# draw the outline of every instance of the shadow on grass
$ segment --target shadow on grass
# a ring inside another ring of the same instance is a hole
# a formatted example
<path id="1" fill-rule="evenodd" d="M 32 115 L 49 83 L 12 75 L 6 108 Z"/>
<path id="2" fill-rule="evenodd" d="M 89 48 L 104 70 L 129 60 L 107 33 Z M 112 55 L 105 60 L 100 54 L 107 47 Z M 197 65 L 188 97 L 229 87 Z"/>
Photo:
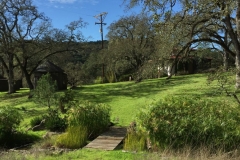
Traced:
<path id="1" fill-rule="evenodd" d="M 176 87 L 180 85 L 186 85 L 190 84 L 197 83 L 196 78 L 192 78 L 188 76 L 176 76 L 170 79 L 163 78 L 159 79 L 154 79 L 143 81 L 139 83 L 131 82 L 124 82 L 108 84 L 83 86 L 75 89 L 78 98 L 83 100 L 87 100 L 99 103 L 105 103 L 111 101 L 112 101 L 113 98 L 118 97 L 125 97 L 136 98 L 147 97 L 151 95 L 157 94 L 161 92 L 163 93 L 168 90 L 172 88 Z"/>
<path id="2" fill-rule="evenodd" d="M 0 99 L 5 100 L 9 99 L 20 98 L 25 97 L 29 95 L 29 92 L 15 92 L 17 93 L 10 94 L 6 93 L 2 93 L 2 96 L 1 94 Z"/>
<path id="3" fill-rule="evenodd" d="M 25 147 L 38 141 L 41 139 L 40 137 L 32 134 L 25 133 L 19 132 L 15 132 L 17 133 L 11 133 L 5 134 L 0 137 L 0 148 L 7 149 L 14 148 L 18 148 Z"/>
<path id="4" fill-rule="evenodd" d="M 46 109 L 47 111 L 47 107 L 43 108 L 45 107 L 43 107 L 39 109 L 36 109 L 32 108 L 34 109 L 22 108 L 18 108 L 18 109 L 22 114 L 22 116 L 23 114 L 25 118 L 28 117 L 32 117 L 46 114 L 47 113 Z"/>

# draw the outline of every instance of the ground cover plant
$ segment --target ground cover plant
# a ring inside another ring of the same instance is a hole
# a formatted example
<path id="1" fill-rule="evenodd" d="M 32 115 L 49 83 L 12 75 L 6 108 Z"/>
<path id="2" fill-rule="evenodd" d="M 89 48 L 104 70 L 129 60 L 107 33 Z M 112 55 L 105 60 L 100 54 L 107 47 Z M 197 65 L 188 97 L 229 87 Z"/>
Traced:
<path id="1" fill-rule="evenodd" d="M 184 95 L 190 99 L 197 98 L 215 101 L 223 101 L 232 106 L 238 106 L 238 104 L 234 101 L 232 97 L 228 97 L 212 89 L 218 85 L 214 82 L 209 86 L 206 81 L 208 75 L 200 74 L 194 74 L 196 75 L 177 76 L 167 80 L 165 78 L 145 80 L 140 83 L 128 82 L 124 82 L 108 84 L 84 85 L 75 89 L 74 91 L 77 100 L 82 101 L 88 100 L 93 103 L 102 103 L 111 107 L 111 121 L 115 123 L 116 125 L 127 126 L 134 120 L 141 109 L 154 103 L 159 102 L 159 100 L 172 96 L 180 97 Z M 72 159 L 90 159 L 96 159 L 96 157 L 102 159 L 148 159 L 158 159 L 166 153 L 169 158 L 171 151 L 161 152 L 157 155 L 146 153 L 144 154 L 140 153 L 125 153 L 120 150 L 110 152 L 82 149 L 82 150 L 70 152 L 62 155 L 46 155 L 44 152 L 39 155 L 43 159 L 67 158 L 72 157 Z M 20 125 L 20 129 L 25 129 L 29 127 L 30 123 L 30 119 L 41 114 L 46 113 L 47 107 L 40 107 L 27 98 L 28 97 L 27 90 L 20 90 L 17 94 L 9 96 L 5 92 L 0 93 L 0 101 L 1 99 L 0 107 L 7 105 L 9 105 L 19 110 L 20 113 L 24 116 L 24 120 Z M 171 154 L 175 157 L 185 155 L 185 157 L 189 157 L 187 153 L 191 153 L 191 150 L 187 151 L 186 150 L 181 152 L 182 154 L 177 155 L 173 153 Z M 230 155 L 226 156 L 224 152 L 219 152 L 217 155 L 230 158 Z M 33 154 L 29 154 L 26 159 L 30 159 L 36 155 Z M 211 154 L 206 152 L 206 156 L 202 157 L 211 157 Z M 39 137 L 46 133 L 40 132 Z M 200 152 L 204 151 L 204 148 L 198 151 Z M 234 152 L 231 156 L 238 154 Z M 60 91 L 59 94 L 63 94 Z M 108 156 L 111 158 L 106 158 Z"/>
<path id="2" fill-rule="evenodd" d="M 240 129 L 239 125 L 240 121 L 240 113 L 238 107 L 229 105 L 227 102 L 220 101 L 202 100 L 198 98 L 190 98 L 182 96 L 184 97 L 169 97 L 162 100 L 151 105 L 147 108 L 141 111 L 138 117 L 138 122 L 141 129 L 149 134 L 150 138 L 155 141 L 153 141 L 153 145 L 157 145 L 161 148 L 182 148 L 185 146 L 191 146 L 194 148 L 201 146 L 210 146 L 214 149 L 219 148 L 228 150 L 232 150 L 238 147 L 240 140 Z"/>

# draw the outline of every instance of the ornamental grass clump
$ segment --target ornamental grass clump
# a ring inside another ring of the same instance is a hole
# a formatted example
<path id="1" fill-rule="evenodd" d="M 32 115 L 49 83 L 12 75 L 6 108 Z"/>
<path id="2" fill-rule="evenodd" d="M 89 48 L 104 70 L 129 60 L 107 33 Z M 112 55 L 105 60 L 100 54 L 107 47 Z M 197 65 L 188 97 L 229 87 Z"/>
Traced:
<path id="1" fill-rule="evenodd" d="M 193 99 L 185 97 L 170 97 L 151 105 L 147 109 L 143 109 L 138 116 L 137 124 L 139 124 L 139 128 L 144 130 L 149 133 L 150 138 L 154 140 L 160 148 L 164 148 L 168 147 L 179 148 L 186 146 L 198 147 L 199 146 L 210 146 L 213 148 L 235 149 L 240 141 L 240 111 L 238 107 L 229 105 L 229 103 L 220 101 L 218 102 L 210 100 Z"/>
<path id="2" fill-rule="evenodd" d="M 146 136 L 143 134 L 139 132 L 129 132 L 124 140 L 124 147 L 123 145 L 124 150 L 131 151 L 143 151 L 147 148 L 146 141 L 147 143 L 146 139 Z"/>
<path id="3" fill-rule="evenodd" d="M 72 127 L 68 127 L 67 132 L 63 134 L 58 137 L 56 142 L 56 146 L 61 147 L 73 149 L 80 148 L 84 146 L 86 144 L 87 140 L 87 129 L 85 127 L 79 126 L 70 126 Z"/>
<path id="4" fill-rule="evenodd" d="M 94 138 L 104 131 L 109 126 L 110 122 L 110 108 L 107 106 L 103 104 L 98 104 L 87 102 L 82 103 L 76 102 L 71 104 L 73 105 L 71 108 L 68 112 L 68 126 L 70 127 L 77 126 L 81 126 L 86 128 L 88 132 L 88 138 L 92 139 Z"/>

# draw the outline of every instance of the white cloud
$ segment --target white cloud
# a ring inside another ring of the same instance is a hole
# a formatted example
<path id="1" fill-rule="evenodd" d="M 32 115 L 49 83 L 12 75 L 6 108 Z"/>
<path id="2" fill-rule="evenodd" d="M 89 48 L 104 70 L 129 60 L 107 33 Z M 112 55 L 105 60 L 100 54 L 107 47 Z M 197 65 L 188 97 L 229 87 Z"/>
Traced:
<path id="1" fill-rule="evenodd" d="M 78 0 L 48 0 L 52 3 L 69 3 L 70 4 L 76 2 Z"/>

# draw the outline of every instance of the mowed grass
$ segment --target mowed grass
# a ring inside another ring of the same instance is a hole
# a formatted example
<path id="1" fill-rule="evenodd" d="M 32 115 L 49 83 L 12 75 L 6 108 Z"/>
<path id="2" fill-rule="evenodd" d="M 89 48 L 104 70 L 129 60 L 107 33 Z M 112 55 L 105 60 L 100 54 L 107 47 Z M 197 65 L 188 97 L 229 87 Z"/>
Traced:
<path id="1" fill-rule="evenodd" d="M 83 101 L 87 101 L 106 104 L 110 106 L 112 110 L 111 115 L 111 120 L 118 125 L 123 126 L 128 126 L 135 118 L 140 109 L 144 107 L 148 107 L 152 102 L 158 101 L 166 97 L 173 96 L 187 96 L 192 98 L 197 97 L 204 99 L 211 99 L 217 101 L 225 101 L 234 105 L 238 105 L 235 101 L 233 97 L 226 96 L 225 94 L 218 91 L 216 83 L 207 86 L 207 74 L 193 74 L 195 75 L 174 76 L 170 79 L 163 78 L 146 80 L 136 84 L 135 81 L 104 84 L 90 85 L 84 85 L 75 89 L 76 99 Z M 81 149 L 62 154 L 37 153 L 14 155 L 15 154 L 5 155 L 6 159 L 18 157 L 22 158 L 31 159 L 88 159 L 90 160 L 101 159 L 161 159 L 163 155 L 144 153 L 128 153 L 122 152 L 122 149 L 111 151 L 103 151 L 91 149 Z M 29 91 L 26 89 L 22 89 L 15 94 L 9 95 L 4 92 L 0 92 L 0 107 L 6 105 L 17 108 L 21 111 L 25 118 L 24 122 L 22 123 L 22 127 L 26 128 L 31 118 L 43 114 L 47 108 L 34 103 L 31 99 L 28 99 L 28 95 Z M 45 133 L 39 133 L 40 136 Z M 171 158 L 175 160 L 179 158 Z"/>
<path id="2" fill-rule="evenodd" d="M 198 97 L 202 99 L 208 98 L 216 100 L 216 101 L 221 100 L 228 101 L 234 105 L 236 104 L 233 98 L 225 96 L 225 94 L 221 94 L 218 92 L 216 84 L 207 85 L 207 75 L 201 74 L 195 74 L 193 75 L 179 76 L 175 76 L 171 79 L 164 78 L 147 80 L 139 83 L 131 82 L 126 82 L 107 84 L 89 85 L 78 88 L 79 93 L 78 91 L 77 95 L 79 99 L 84 100 L 88 100 L 92 102 L 108 104 L 112 109 L 112 120 L 118 122 L 119 124 L 124 126 L 129 125 L 130 122 L 133 121 L 136 115 L 141 108 L 147 106 L 155 101 L 158 101 L 166 97 L 173 96 L 179 96 Z"/>
<path id="3" fill-rule="evenodd" d="M 135 83 L 134 81 L 128 82 L 111 83 L 105 84 L 88 85 L 84 85 L 74 90 L 76 95 L 75 99 L 83 101 L 88 101 L 98 103 L 102 103 L 106 104 L 110 106 L 112 111 L 111 114 L 111 120 L 119 125 L 124 126 L 128 126 L 135 118 L 138 112 L 142 107 L 146 107 L 153 102 L 161 100 L 165 97 L 174 96 L 179 96 L 198 97 L 202 99 L 212 99 L 217 101 L 222 100 L 232 104 L 236 106 L 236 103 L 232 97 L 228 97 L 223 93 L 219 93 L 216 84 L 207 85 L 207 74 L 193 74 L 195 75 L 174 76 L 170 79 L 163 78 L 155 79 L 145 80 L 139 83 Z M 35 103 L 30 99 L 28 99 L 29 90 L 23 89 L 14 94 L 9 95 L 5 92 L 0 92 L 0 107 L 6 105 L 18 108 L 23 114 L 25 118 L 25 125 L 31 117 L 40 115 L 44 113 L 47 108 Z"/>

